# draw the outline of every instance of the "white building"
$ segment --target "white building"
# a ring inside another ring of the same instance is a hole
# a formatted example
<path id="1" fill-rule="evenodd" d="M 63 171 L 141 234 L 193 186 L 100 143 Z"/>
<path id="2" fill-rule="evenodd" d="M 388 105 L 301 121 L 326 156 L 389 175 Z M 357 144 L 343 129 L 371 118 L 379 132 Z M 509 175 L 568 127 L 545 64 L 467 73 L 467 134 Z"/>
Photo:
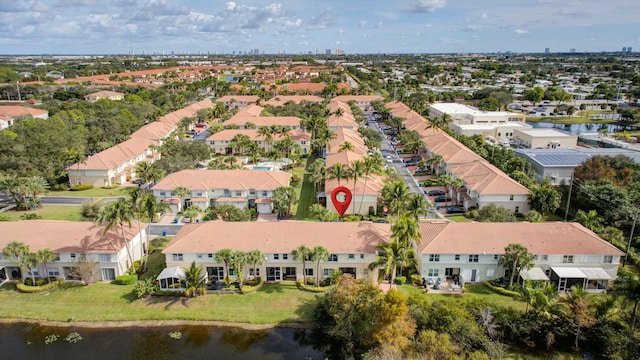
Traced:
<path id="1" fill-rule="evenodd" d="M 497 139 L 512 139 L 515 129 L 526 129 L 530 128 L 525 123 L 527 117 L 523 114 L 501 111 L 482 111 L 470 106 L 456 103 L 439 103 L 430 105 L 429 116 L 432 119 L 441 117 L 446 114 L 450 117 L 451 121 L 448 125 L 450 129 L 459 134 L 468 136 L 479 135 L 483 137 L 492 136 Z"/>

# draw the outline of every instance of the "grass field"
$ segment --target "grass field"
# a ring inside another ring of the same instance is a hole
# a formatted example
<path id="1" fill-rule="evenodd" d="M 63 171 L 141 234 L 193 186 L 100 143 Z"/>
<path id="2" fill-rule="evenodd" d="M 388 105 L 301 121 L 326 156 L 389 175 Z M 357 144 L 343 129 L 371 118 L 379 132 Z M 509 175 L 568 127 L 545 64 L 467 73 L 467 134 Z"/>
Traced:
<path id="1" fill-rule="evenodd" d="M 42 219 L 49 220 L 59 220 L 78 221 L 82 221 L 81 212 L 81 206 L 63 205 L 45 205 L 41 208 L 33 211 L 7 211 L 0 214 L 0 216 L 7 216 L 12 221 L 20 220 L 21 215 L 34 213 L 42 217 Z"/>
<path id="2" fill-rule="evenodd" d="M 449 216 L 445 216 L 446 219 L 456 222 L 470 222 L 474 220 L 468 218 L 463 215 L 451 215 Z"/>
<path id="3" fill-rule="evenodd" d="M 465 294 L 461 295 L 459 293 L 453 294 L 446 294 L 424 293 L 424 290 L 410 285 L 403 285 L 398 287 L 399 291 L 406 296 L 409 296 L 415 294 L 422 294 L 431 300 L 458 298 L 470 300 L 471 299 L 479 300 L 481 299 L 490 304 L 508 308 L 511 307 L 517 310 L 524 311 L 526 307 L 525 303 L 510 297 L 498 294 L 480 284 L 465 284 Z"/>
<path id="4" fill-rule="evenodd" d="M 51 191 L 45 195 L 47 196 L 60 197 L 95 197 L 93 198 L 103 197 L 120 196 L 124 195 L 124 191 L 125 187 L 120 187 L 112 189 L 96 188 L 92 188 L 87 190 L 77 191 Z"/>
<path id="5" fill-rule="evenodd" d="M 301 176 L 302 180 L 300 183 L 301 185 L 301 189 L 299 195 L 299 202 L 297 206 L 296 212 L 294 212 L 296 220 L 310 220 L 309 215 L 309 208 L 315 201 L 315 190 L 313 182 L 309 178 L 310 174 L 305 171 L 303 171 Z M 315 160 L 315 158 L 313 155 L 308 158 L 307 166 Z M 306 170 L 305 166 L 302 170 Z"/>

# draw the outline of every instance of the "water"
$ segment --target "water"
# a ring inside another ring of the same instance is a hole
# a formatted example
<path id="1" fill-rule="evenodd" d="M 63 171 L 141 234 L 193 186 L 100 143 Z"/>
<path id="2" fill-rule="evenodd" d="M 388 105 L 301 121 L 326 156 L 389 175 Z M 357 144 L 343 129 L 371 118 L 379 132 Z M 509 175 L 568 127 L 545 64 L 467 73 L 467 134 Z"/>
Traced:
<path id="1" fill-rule="evenodd" d="M 323 355 L 309 346 L 299 344 L 297 339 L 304 338 L 304 330 L 285 329 L 247 330 L 233 327 L 189 326 L 124 328 L 105 328 L 95 329 L 83 328 L 51 327 L 34 324 L 20 323 L 16 324 L 0 324 L 0 358 L 5 359 L 20 359 L 57 360 L 90 359 L 94 360 L 109 359 L 152 359 L 156 360 L 167 359 L 267 359 L 271 360 L 302 359 L 323 359 Z M 72 332 L 78 332 L 83 339 L 74 344 L 64 340 Z M 180 332 L 181 338 L 176 340 L 168 335 L 172 332 Z"/>
<path id="2" fill-rule="evenodd" d="M 617 132 L 626 130 L 631 131 L 638 129 L 636 126 L 624 126 L 612 124 L 591 123 L 569 124 L 561 124 L 546 122 L 531 122 L 526 124 L 533 126 L 531 127 L 536 128 L 553 128 L 574 135 L 581 133 L 597 133 L 599 129 L 603 128 L 607 129 L 609 133 Z"/>

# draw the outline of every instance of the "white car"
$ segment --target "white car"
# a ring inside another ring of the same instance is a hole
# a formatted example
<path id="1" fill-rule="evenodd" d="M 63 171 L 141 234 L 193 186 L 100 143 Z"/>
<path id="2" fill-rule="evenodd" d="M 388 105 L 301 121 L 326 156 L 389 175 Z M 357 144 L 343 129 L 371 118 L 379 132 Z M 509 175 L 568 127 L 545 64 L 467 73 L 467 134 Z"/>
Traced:
<path id="1" fill-rule="evenodd" d="M 386 162 L 392 163 L 393 161 L 393 160 L 392 156 L 388 155 L 386 157 Z"/>

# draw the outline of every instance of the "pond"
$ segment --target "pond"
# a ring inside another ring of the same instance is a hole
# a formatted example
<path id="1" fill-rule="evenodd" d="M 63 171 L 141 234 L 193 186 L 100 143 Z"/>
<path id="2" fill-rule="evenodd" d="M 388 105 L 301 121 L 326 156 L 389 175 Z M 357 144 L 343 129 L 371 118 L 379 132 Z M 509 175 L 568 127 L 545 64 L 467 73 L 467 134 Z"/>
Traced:
<path id="1" fill-rule="evenodd" d="M 624 126 L 613 124 L 590 123 L 568 124 L 562 124 L 547 122 L 528 122 L 527 124 L 532 126 L 534 128 L 553 128 L 574 135 L 581 133 L 595 133 L 602 128 L 606 128 L 609 133 L 620 132 L 625 130 L 628 131 L 632 131 L 637 130 L 638 126 Z"/>
<path id="2" fill-rule="evenodd" d="M 139 327 L 115 328 L 97 328 L 52 327 L 26 323 L 0 324 L 0 353 L 4 359 L 63 359 L 67 360 L 80 359 L 184 359 L 303 359 L 322 359 L 324 354 L 298 342 L 312 331 L 280 328 L 264 330 L 249 330 L 233 327 L 197 326 Z"/>

